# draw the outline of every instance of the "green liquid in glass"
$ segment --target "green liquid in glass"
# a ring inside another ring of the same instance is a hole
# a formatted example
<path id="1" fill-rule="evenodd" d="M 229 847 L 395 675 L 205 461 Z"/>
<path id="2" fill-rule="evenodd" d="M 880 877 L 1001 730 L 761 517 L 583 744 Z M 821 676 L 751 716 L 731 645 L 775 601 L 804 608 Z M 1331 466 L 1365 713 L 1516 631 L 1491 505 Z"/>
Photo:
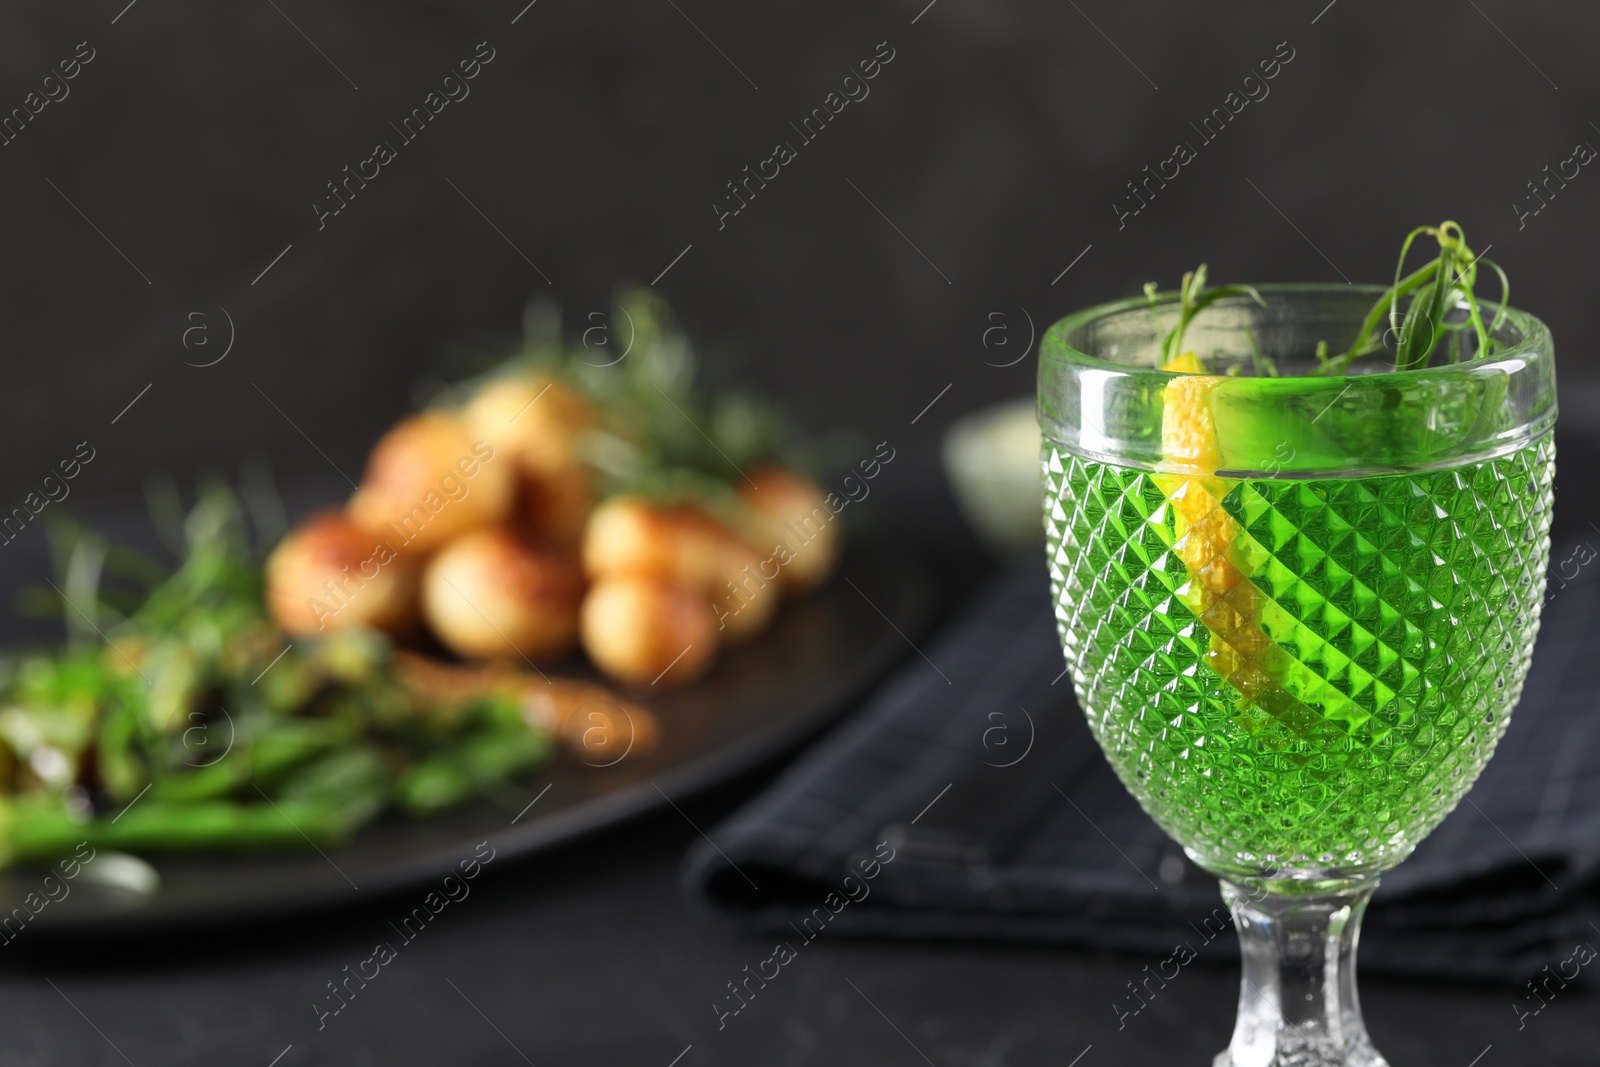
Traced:
<path id="1" fill-rule="evenodd" d="M 1044 450 L 1046 524 L 1058 626 L 1079 699 L 1091 728 L 1125 785 L 1160 825 L 1214 873 L 1250 874 L 1277 867 L 1382 870 L 1400 861 L 1451 810 L 1490 757 L 1520 694 L 1536 635 L 1544 583 L 1554 451 L 1548 436 L 1499 458 L 1441 470 L 1367 477 L 1247 478 L 1227 481 L 1221 505 L 1236 525 L 1226 555 L 1258 593 L 1245 619 L 1198 618 L 1187 590 L 1195 577 L 1174 549 L 1180 525 L 1155 473 L 1074 457 L 1047 441 Z M 1255 682 L 1225 679 L 1216 664 L 1236 631 L 1271 638 Z"/>

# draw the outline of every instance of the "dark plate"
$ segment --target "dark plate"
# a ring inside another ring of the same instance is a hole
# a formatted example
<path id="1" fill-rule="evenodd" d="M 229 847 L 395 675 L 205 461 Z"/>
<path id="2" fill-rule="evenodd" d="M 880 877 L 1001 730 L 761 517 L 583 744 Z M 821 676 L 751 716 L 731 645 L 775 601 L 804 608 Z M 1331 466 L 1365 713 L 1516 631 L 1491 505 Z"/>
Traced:
<path id="1" fill-rule="evenodd" d="M 609 769 L 590 766 L 564 748 L 549 765 L 491 797 L 426 820 L 388 820 L 370 827 L 345 846 L 318 851 L 151 856 L 144 862 L 102 853 L 69 883 L 67 895 L 42 907 L 26 926 L 80 932 L 259 917 L 346 903 L 358 897 L 425 883 L 434 886 L 486 841 L 498 860 L 538 852 L 704 789 L 794 746 L 837 718 L 902 656 L 929 618 L 933 600 L 923 575 L 903 560 L 855 545 L 835 580 L 806 598 L 784 606 L 767 632 L 748 646 L 723 652 L 709 675 L 692 685 L 639 700 L 660 718 L 662 742 L 644 757 L 630 756 Z M 42 900 L 46 868 L 19 867 L 0 872 L 0 901 L 7 909 L 34 892 Z M 134 889 L 152 868 L 160 881 L 152 888 Z"/>

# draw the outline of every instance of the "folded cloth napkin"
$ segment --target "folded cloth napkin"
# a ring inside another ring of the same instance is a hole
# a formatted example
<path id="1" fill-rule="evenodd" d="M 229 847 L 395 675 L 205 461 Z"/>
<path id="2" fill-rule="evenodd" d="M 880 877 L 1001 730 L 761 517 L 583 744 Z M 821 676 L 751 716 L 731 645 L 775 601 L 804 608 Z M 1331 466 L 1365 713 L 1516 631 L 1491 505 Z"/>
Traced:
<path id="1" fill-rule="evenodd" d="M 785 931 L 808 940 L 820 932 L 899 937 L 989 938 L 1170 953 L 1178 945 L 1220 960 L 1236 954 L 1215 880 L 1198 870 L 1140 809 L 1103 758 L 1076 706 L 1058 642 L 1043 561 L 1005 573 L 971 611 L 881 690 L 859 716 L 818 745 L 759 798 L 718 828 L 686 860 L 682 883 L 690 905 L 719 925 L 748 932 Z M 1577 945 L 1600 945 L 1600 585 L 1594 565 L 1552 591 L 1524 694 L 1495 756 L 1467 798 L 1403 865 L 1386 875 L 1366 920 L 1361 949 L 1364 970 L 1518 981 L 1572 959 Z"/>

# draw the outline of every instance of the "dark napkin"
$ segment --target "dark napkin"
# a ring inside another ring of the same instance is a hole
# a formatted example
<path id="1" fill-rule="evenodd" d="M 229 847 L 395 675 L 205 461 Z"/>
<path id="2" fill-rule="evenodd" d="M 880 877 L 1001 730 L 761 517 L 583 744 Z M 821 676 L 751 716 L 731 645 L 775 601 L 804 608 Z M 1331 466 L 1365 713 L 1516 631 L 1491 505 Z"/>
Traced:
<path id="1" fill-rule="evenodd" d="M 780 931 L 810 939 L 819 931 L 894 937 L 984 938 L 1170 953 L 1179 943 L 1219 959 L 1236 951 L 1215 880 L 1195 868 L 1128 795 L 1090 736 L 1063 670 L 1043 560 L 1008 571 L 962 619 L 913 657 L 854 720 L 818 745 L 759 798 L 713 832 L 686 860 L 682 883 L 691 905 L 719 925 L 746 932 Z M 1364 970 L 1519 981 L 1571 957 L 1581 941 L 1600 948 L 1600 583 L 1592 554 L 1558 552 L 1530 676 L 1501 746 L 1466 799 L 1402 866 L 1387 874 L 1366 919 L 1361 950 Z"/>

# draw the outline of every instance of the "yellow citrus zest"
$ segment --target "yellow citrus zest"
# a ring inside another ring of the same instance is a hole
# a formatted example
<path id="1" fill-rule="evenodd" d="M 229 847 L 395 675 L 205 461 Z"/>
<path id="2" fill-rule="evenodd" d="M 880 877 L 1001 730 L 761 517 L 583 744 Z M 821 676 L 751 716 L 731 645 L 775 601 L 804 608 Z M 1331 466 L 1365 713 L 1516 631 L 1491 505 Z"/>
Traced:
<path id="1" fill-rule="evenodd" d="M 1184 564 L 1189 580 L 1178 590 L 1180 598 L 1211 634 L 1206 662 L 1241 697 L 1235 719 L 1248 730 L 1258 730 L 1276 719 L 1296 734 L 1304 733 L 1323 719 L 1282 685 L 1295 663 L 1264 630 L 1261 619 L 1268 600 L 1250 580 L 1250 565 L 1238 548 L 1242 528 L 1222 504 L 1236 480 L 1216 476 L 1222 460 L 1211 395 L 1223 378 L 1208 375 L 1198 356 L 1189 350 L 1161 368 L 1184 375 L 1167 383 L 1163 395 L 1163 461 L 1154 481 L 1166 497 L 1173 516 L 1173 551 Z"/>

